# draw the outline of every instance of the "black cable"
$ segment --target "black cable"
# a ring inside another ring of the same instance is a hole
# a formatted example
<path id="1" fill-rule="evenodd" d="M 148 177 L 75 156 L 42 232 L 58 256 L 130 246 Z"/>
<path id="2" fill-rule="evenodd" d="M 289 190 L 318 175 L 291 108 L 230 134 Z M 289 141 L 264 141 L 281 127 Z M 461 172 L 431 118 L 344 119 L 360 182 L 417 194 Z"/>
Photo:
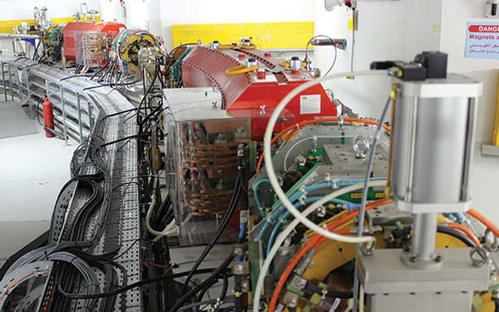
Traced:
<path id="1" fill-rule="evenodd" d="M 234 258 L 235 257 L 231 254 L 213 273 L 198 286 L 191 289 L 175 302 L 174 306 L 167 311 L 170 312 L 177 312 L 179 308 L 183 306 L 187 300 L 191 298 L 208 285 L 222 273 L 226 270 Z"/>
<path id="2" fill-rule="evenodd" d="M 120 254 L 118 255 L 113 257 L 113 258 L 111 259 L 116 260 L 120 258 L 130 251 L 134 246 L 134 245 L 140 241 L 147 241 L 149 240 L 141 239 L 136 239 L 127 249 Z"/>
<path id="3" fill-rule="evenodd" d="M 149 87 L 145 92 L 143 97 L 138 107 L 137 116 L 137 121 L 138 125 L 140 121 L 139 119 L 140 115 L 139 113 L 141 109 L 143 104 L 145 104 L 145 103 L 147 99 L 147 95 L 151 92 L 154 87 L 155 82 L 158 77 L 160 69 L 159 68 L 159 64 L 156 64 L 155 70 L 153 78 Z M 143 77 L 144 84 L 145 86 L 145 77 Z"/>
<path id="4" fill-rule="evenodd" d="M 138 108 L 134 108 L 126 110 L 125 110 L 118 112 L 106 115 L 104 117 L 103 116 L 101 120 L 105 120 L 105 119 L 119 115 L 128 113 L 134 111 L 138 110 Z"/>
<path id="5" fill-rule="evenodd" d="M 36 58 L 37 55 L 38 57 L 38 51 L 42 41 L 42 37 L 40 35 L 39 41 L 35 49 L 35 52 L 32 59 L 35 60 Z"/>
<path id="6" fill-rule="evenodd" d="M 73 294 L 65 292 L 61 292 L 62 295 L 70 299 L 95 299 L 113 296 L 127 291 L 134 288 L 149 284 L 155 283 L 160 281 L 173 279 L 185 276 L 191 272 L 183 272 L 179 273 L 173 274 L 159 276 L 159 277 L 148 279 L 136 282 L 132 284 L 114 290 L 109 292 L 105 292 L 96 294 Z M 215 269 L 211 268 L 209 269 L 201 269 L 196 272 L 196 274 L 202 274 L 211 273 L 217 272 L 220 268 Z M 220 272 L 217 273 L 220 274 Z"/>
<path id="7" fill-rule="evenodd" d="M 141 81 L 142 80 L 138 80 L 134 81 L 126 83 L 113 83 L 101 84 L 96 86 L 88 87 L 85 88 L 81 91 L 86 91 L 103 87 L 110 86 L 127 86 L 135 84 Z"/>
<path id="8" fill-rule="evenodd" d="M 118 143 L 126 140 L 131 139 L 143 137 L 149 137 L 149 135 L 143 134 L 136 134 L 138 135 L 134 135 L 126 137 L 112 141 L 104 143 L 98 146 L 98 148 L 103 148 L 103 147 Z"/>
<path id="9" fill-rule="evenodd" d="M 105 64 L 101 64 L 104 63 L 104 62 L 101 63 L 98 70 L 91 76 L 90 80 L 92 80 L 107 67 L 110 63 L 110 61 L 109 61 Z M 107 52 L 106 56 L 107 56 L 106 58 L 108 58 L 108 56 L 109 55 Z"/>
<path id="10" fill-rule="evenodd" d="M 437 232 L 440 233 L 449 235 L 460 240 L 464 243 L 469 247 L 476 247 L 475 243 L 467 236 L 463 233 L 457 230 L 443 225 L 439 225 L 437 228 Z"/>
<path id="11" fill-rule="evenodd" d="M 141 130 L 143 126 L 148 119 L 155 115 L 163 109 L 162 105 L 158 105 L 155 109 L 150 112 L 143 120 L 139 122 L 139 127 Z M 151 100 L 155 98 L 159 98 L 162 99 L 162 97 L 158 95 L 153 97 L 152 96 Z"/>
<path id="12" fill-rule="evenodd" d="M 210 299 L 212 300 L 201 301 L 190 304 L 180 308 L 178 311 L 178 312 L 187 310 L 193 308 L 199 307 L 203 305 L 205 305 L 207 306 L 211 304 L 219 302 L 219 300 L 217 299 Z M 233 296 L 228 298 L 226 299 L 234 299 L 235 297 Z M 203 309 L 204 311 L 204 308 Z"/>
<path id="13" fill-rule="evenodd" d="M 217 230 L 214 234 L 198 259 L 192 268 L 191 273 L 187 277 L 184 283 L 183 291 L 186 292 L 188 287 L 189 282 L 192 277 L 194 273 L 199 267 L 216 243 L 220 238 L 228 224 L 236 209 L 238 204 L 241 192 L 242 178 L 242 173 L 239 171 L 235 186 L 230 203 L 226 212 L 222 220 L 220 225 Z"/>
<path id="14" fill-rule="evenodd" d="M 73 74 L 75 75 L 68 76 L 60 79 L 60 81 L 63 81 L 75 78 L 82 77 L 89 77 L 92 75 L 88 74 Z"/>
<path id="15" fill-rule="evenodd" d="M 112 60 L 109 67 L 105 73 L 96 81 L 99 82 L 103 81 L 106 76 L 113 70 L 116 64 L 116 59 Z"/>

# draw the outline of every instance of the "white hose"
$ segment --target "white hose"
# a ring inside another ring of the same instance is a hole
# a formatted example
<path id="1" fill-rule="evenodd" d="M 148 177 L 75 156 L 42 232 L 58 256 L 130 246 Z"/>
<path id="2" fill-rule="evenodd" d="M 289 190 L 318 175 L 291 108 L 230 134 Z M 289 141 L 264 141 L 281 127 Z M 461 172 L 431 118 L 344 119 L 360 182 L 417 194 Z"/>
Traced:
<path id="1" fill-rule="evenodd" d="M 156 177 L 154 182 L 153 183 L 154 187 L 153 188 L 153 195 L 151 203 L 146 215 L 146 227 L 149 233 L 156 236 L 156 238 L 161 238 L 161 237 L 174 235 L 178 232 L 175 226 L 175 223 L 173 223 L 173 227 L 171 224 L 166 227 L 163 231 L 157 231 L 152 228 L 150 224 L 150 220 L 152 216 L 152 213 L 157 202 L 156 189 L 158 186 L 159 179 Z"/>
<path id="2" fill-rule="evenodd" d="M 276 175 L 272 160 L 272 156 L 271 143 L 275 125 L 281 113 L 289 102 L 303 91 L 313 86 L 329 80 L 345 77 L 353 75 L 357 76 L 374 75 L 386 75 L 386 71 L 360 71 L 358 72 L 349 72 L 336 74 L 327 76 L 320 79 L 309 81 L 295 88 L 288 94 L 284 98 L 275 109 L 268 123 L 264 138 L 264 154 L 270 156 L 265 158 L 265 168 L 270 182 L 278 197 L 282 203 L 298 221 L 305 225 L 309 229 L 329 239 L 347 243 L 364 243 L 374 241 L 374 237 L 354 237 L 339 235 L 331 232 L 319 226 L 304 216 L 299 210 L 295 208 L 282 189 Z"/>
<path id="3" fill-rule="evenodd" d="M 255 295 L 253 305 L 253 311 L 259 311 L 258 309 L 265 277 L 270 266 L 281 245 L 295 228 L 301 221 L 297 218 L 292 221 L 278 236 L 272 248 L 267 256 L 263 265 L 260 271 L 255 291 Z M 321 199 L 315 202 L 311 205 L 301 214 L 306 218 L 310 214 L 326 203 L 340 196 L 363 188 L 364 184 L 362 183 L 342 188 L 327 195 Z M 373 181 L 368 184 L 371 187 L 386 186 L 386 181 L 381 181 Z M 369 242 L 375 238 L 366 241 Z"/>

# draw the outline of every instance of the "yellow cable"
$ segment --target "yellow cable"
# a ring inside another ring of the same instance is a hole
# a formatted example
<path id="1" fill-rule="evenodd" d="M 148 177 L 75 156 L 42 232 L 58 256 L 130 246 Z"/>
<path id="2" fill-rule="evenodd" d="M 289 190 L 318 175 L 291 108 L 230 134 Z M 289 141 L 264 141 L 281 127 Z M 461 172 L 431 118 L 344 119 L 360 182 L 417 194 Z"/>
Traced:
<path id="1" fill-rule="evenodd" d="M 252 50 L 256 49 L 256 45 L 254 44 L 250 45 L 246 45 L 248 46 L 243 45 L 239 46 L 243 49 L 246 50 Z"/>
<path id="2" fill-rule="evenodd" d="M 281 66 L 285 68 L 289 68 L 290 66 L 289 62 L 287 60 L 283 60 L 280 64 Z"/>
<path id="3" fill-rule="evenodd" d="M 243 65 L 239 66 L 237 66 L 226 70 L 226 75 L 230 75 L 229 76 L 233 75 L 237 75 L 247 73 L 259 69 L 259 66 L 257 65 L 249 67 L 247 67 Z"/>
<path id="4" fill-rule="evenodd" d="M 220 50 L 225 50 L 234 48 L 234 46 L 229 44 L 225 44 L 223 45 L 219 45 L 217 49 Z"/>

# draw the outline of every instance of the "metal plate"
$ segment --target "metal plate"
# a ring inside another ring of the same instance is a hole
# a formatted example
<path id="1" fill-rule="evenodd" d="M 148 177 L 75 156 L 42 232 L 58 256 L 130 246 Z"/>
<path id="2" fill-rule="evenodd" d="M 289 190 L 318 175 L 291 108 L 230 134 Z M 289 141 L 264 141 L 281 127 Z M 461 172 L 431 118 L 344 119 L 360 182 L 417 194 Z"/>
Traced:
<path id="1" fill-rule="evenodd" d="M 404 264 L 401 258 L 402 250 L 396 249 L 376 250 L 372 256 L 358 255 L 359 266 L 358 267 L 359 277 L 367 294 L 402 294 L 417 293 L 479 291 L 488 289 L 489 266 L 474 267 L 470 258 L 470 250 L 467 248 L 456 248 L 454 249 L 438 249 L 437 252 L 443 259 L 441 265 L 430 268 L 424 268 L 410 267 Z"/>

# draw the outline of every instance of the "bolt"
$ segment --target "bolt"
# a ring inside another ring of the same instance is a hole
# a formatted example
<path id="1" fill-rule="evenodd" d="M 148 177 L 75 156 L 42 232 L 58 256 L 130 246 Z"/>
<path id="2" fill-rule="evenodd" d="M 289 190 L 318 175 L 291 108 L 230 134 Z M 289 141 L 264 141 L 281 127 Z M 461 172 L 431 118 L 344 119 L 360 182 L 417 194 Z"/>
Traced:
<path id="1" fill-rule="evenodd" d="M 244 268 L 242 264 L 238 264 L 234 265 L 233 271 L 235 275 L 242 275 L 244 270 Z"/>
<path id="2" fill-rule="evenodd" d="M 323 206 L 319 206 L 321 207 L 317 208 L 316 212 L 317 216 L 321 218 L 324 217 L 325 217 L 326 213 L 326 208 Z"/>
<path id="3" fill-rule="evenodd" d="M 294 298 L 290 298 L 287 302 L 287 306 L 291 308 L 295 308 L 297 305 L 297 300 Z"/>
<path id="4" fill-rule="evenodd" d="M 237 256 L 241 256 L 243 255 L 243 251 L 242 248 L 236 248 L 234 252 L 235 255 Z"/>
<path id="5" fill-rule="evenodd" d="M 411 256 L 409 259 L 410 262 L 415 263 L 417 261 L 417 257 L 415 256 Z"/>
<path id="6" fill-rule="evenodd" d="M 297 287 L 297 288 L 302 289 L 306 286 L 307 282 L 304 278 L 302 278 L 298 277 L 295 282 Z"/>
<path id="7" fill-rule="evenodd" d="M 248 280 L 245 280 L 241 281 L 240 285 L 243 291 L 248 291 L 249 289 L 249 282 Z"/>
<path id="8" fill-rule="evenodd" d="M 439 255 L 438 254 L 435 258 L 435 261 L 438 263 L 442 261 L 442 257 Z"/>

